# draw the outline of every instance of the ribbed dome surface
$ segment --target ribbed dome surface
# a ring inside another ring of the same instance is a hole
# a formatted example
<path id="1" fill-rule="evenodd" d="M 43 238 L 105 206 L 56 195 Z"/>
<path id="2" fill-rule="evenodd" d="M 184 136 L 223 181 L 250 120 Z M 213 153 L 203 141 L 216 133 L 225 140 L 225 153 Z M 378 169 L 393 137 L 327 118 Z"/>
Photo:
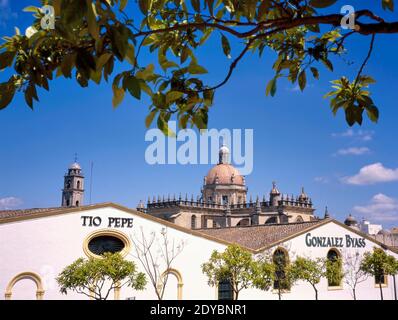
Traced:
<path id="1" fill-rule="evenodd" d="M 209 171 L 209 172 L 206 177 L 206 185 L 211 184 L 215 184 L 216 182 L 216 178 L 218 178 L 217 184 L 227 184 L 244 185 L 244 180 L 239 171 L 231 165 L 229 164 L 219 164 L 215 166 Z"/>

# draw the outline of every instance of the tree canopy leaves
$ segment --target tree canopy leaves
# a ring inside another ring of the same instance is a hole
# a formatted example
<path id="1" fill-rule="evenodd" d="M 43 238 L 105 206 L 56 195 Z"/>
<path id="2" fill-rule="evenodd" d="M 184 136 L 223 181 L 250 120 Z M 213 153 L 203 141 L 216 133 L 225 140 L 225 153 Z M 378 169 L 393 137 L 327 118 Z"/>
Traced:
<path id="1" fill-rule="evenodd" d="M 362 73 L 371 54 L 376 34 L 398 33 L 398 22 L 387 22 L 367 9 L 355 11 L 355 29 L 343 32 L 339 26 L 344 15 L 337 13 L 330 13 L 340 1 L 336 0 L 287 1 L 283 0 L 141 0 L 137 2 L 125 0 L 41 0 L 42 5 L 52 5 L 55 12 L 55 29 L 43 30 L 41 24 L 44 14 L 39 7 L 29 6 L 25 11 L 33 12 L 34 22 L 24 35 L 17 31 L 14 36 L 3 38 L 4 42 L 0 46 L 0 70 L 9 70 L 13 73 L 8 80 L 0 84 L 0 110 L 10 105 L 16 93 L 23 92 L 28 107 L 33 108 L 35 101 L 39 101 L 37 88 L 49 89 L 49 83 L 56 77 L 74 78 L 81 87 L 112 80 L 113 106 L 118 107 L 127 94 L 140 101 L 145 93 L 150 99 L 149 114 L 145 122 L 148 127 L 157 117 L 157 124 L 165 133 L 169 133 L 167 122 L 171 117 L 177 117 L 180 127 L 194 126 L 204 129 L 208 123 L 208 112 L 213 105 L 215 90 L 226 84 L 247 52 L 257 53 L 261 56 L 266 49 L 273 51 L 277 57 L 273 67 L 275 75 L 266 87 L 266 95 L 276 95 L 278 78 L 287 78 L 293 85 L 297 82 L 302 91 L 307 87 L 309 70 L 315 80 L 321 77 L 320 67 L 333 72 L 333 58 L 346 53 L 345 43 L 353 34 L 372 35 L 370 50 L 355 79 L 350 80 L 343 76 L 333 84 L 335 90 L 326 96 L 331 98 L 331 109 L 334 114 L 343 109 L 349 126 L 362 123 L 364 114 L 375 123 L 379 117 L 379 111 L 366 88 L 375 81 Z M 207 84 L 202 76 L 209 72 L 195 55 L 214 32 L 221 34 L 220 50 L 231 60 L 225 78 L 214 84 Z M 142 63 L 140 52 L 145 48 L 153 57 L 153 63 L 146 65 Z M 384 10 L 394 11 L 394 0 L 379 0 Z M 116 74 L 114 67 L 117 62 L 122 63 L 123 71 Z M 243 48 L 239 50 L 230 44 L 236 39 Z"/>
<path id="2" fill-rule="evenodd" d="M 88 259 L 79 258 L 70 265 L 64 268 L 57 278 L 57 281 L 60 287 L 60 291 L 65 294 L 69 291 L 74 291 L 81 294 L 92 297 L 97 300 L 106 300 L 111 292 L 116 288 L 126 286 L 131 287 L 136 290 L 143 290 L 147 282 L 145 274 L 137 271 L 134 263 L 126 260 L 118 253 L 114 254 L 110 253 L 104 253 L 102 258 L 95 258 L 91 257 Z"/>
<path id="3" fill-rule="evenodd" d="M 211 286 L 217 286 L 219 282 L 226 281 L 230 281 L 234 294 L 234 299 L 238 299 L 239 294 L 241 290 L 251 287 L 253 283 L 253 276 L 257 267 L 251 252 L 248 251 L 237 245 L 232 245 L 227 247 L 224 252 L 213 251 L 213 252 L 208 262 L 202 265 L 202 271 L 208 278 L 208 284 Z"/>
<path id="4" fill-rule="evenodd" d="M 301 257 L 299 255 L 289 268 L 292 281 L 293 282 L 300 280 L 308 282 L 313 288 L 315 292 L 315 297 L 318 301 L 318 292 L 317 285 L 320 283 L 321 279 L 327 275 L 326 270 L 325 260 L 320 258 L 313 259 L 309 258 Z"/>

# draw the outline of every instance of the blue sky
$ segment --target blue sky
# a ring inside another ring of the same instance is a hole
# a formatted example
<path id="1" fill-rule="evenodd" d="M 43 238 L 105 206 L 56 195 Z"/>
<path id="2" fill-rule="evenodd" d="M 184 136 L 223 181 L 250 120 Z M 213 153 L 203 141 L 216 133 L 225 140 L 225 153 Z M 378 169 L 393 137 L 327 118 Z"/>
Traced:
<path id="1" fill-rule="evenodd" d="M 398 64 L 398 35 L 377 36 L 375 51 L 365 71 L 378 81 L 372 88 L 373 98 L 381 111 L 380 121 L 376 125 L 367 121 L 360 127 L 349 128 L 345 122 L 343 114 L 333 117 L 326 100 L 321 97 L 329 90 L 329 81 L 344 75 L 354 77 L 367 52 L 370 37 L 357 37 L 348 45 L 349 53 L 345 60 L 354 62 L 349 65 L 343 61 L 337 61 L 334 75 L 321 67 L 321 81 L 311 81 L 304 94 L 286 82 L 279 82 L 277 95 L 273 98 L 265 96 L 265 87 L 272 75 L 271 66 L 275 56 L 267 52 L 261 60 L 255 55 L 248 55 L 239 66 L 228 84 L 219 90 L 210 117 L 209 128 L 254 129 L 254 170 L 246 179 L 250 194 L 255 196 L 269 193 L 272 181 L 276 180 L 282 193 L 298 194 L 302 185 L 312 198 L 319 216 L 323 216 L 325 205 L 336 219 L 344 219 L 350 212 L 358 218 L 366 217 L 389 228 L 398 225 L 398 177 L 397 110 Z M 60 206 L 64 174 L 76 153 L 89 181 L 90 163 L 94 162 L 92 203 L 111 201 L 132 207 L 149 196 L 185 193 L 198 195 L 205 176 L 211 165 L 179 165 L 149 166 L 143 157 L 149 144 L 144 139 L 146 131 L 144 120 L 148 110 L 148 100 L 138 101 L 128 97 L 118 109 L 113 110 L 111 104 L 112 95 L 110 86 L 104 83 L 99 86 L 90 84 L 89 88 L 82 89 L 72 81 L 59 79 L 51 83 L 51 92 L 40 92 L 40 101 L 33 112 L 26 106 L 20 94 L 7 109 L 0 112 L 0 168 L 0 208 L 22 208 Z M 12 34 L 15 24 L 23 30 L 29 25 L 30 15 L 21 11 L 23 7 L 39 1 L 12 1 L 0 0 L 0 35 Z M 213 84 L 223 78 L 230 62 L 221 53 L 219 37 L 215 35 L 211 38 L 207 47 L 199 53 L 200 62 L 211 72 L 207 78 Z M 397 14 L 385 14 L 379 10 L 379 1 L 351 1 L 344 1 L 360 8 L 368 5 L 391 20 L 397 20 Z M 238 52 L 238 44 L 233 43 L 232 57 Z M 143 62 L 150 63 L 152 56 L 146 55 Z M 6 79 L 6 73 L 0 73 L 1 83 Z"/>

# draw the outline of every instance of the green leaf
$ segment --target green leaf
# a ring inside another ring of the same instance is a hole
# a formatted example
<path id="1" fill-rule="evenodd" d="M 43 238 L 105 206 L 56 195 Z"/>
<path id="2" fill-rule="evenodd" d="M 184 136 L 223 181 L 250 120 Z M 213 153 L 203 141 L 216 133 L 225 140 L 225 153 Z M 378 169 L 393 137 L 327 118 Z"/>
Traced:
<path id="1" fill-rule="evenodd" d="M 145 122 L 146 128 L 149 128 L 151 125 L 154 119 L 154 118 L 158 111 L 155 109 L 153 110 L 152 110 L 146 118 Z"/>
<path id="2" fill-rule="evenodd" d="M 102 76 L 102 71 L 100 70 L 92 70 L 90 73 L 90 79 L 94 81 L 96 84 L 100 84 Z"/>
<path id="3" fill-rule="evenodd" d="M 32 110 L 33 108 L 33 99 L 38 100 L 36 89 L 34 84 L 30 83 L 25 92 L 25 100 L 28 105 Z"/>
<path id="4" fill-rule="evenodd" d="M 323 59 L 321 60 L 326 67 L 331 71 L 333 71 L 333 65 L 330 60 L 326 59 Z"/>
<path id="5" fill-rule="evenodd" d="M 173 102 L 174 102 L 182 97 L 185 94 L 182 92 L 175 91 L 171 91 L 166 94 L 166 104 L 168 105 Z"/>
<path id="6" fill-rule="evenodd" d="M 134 76 L 130 75 L 131 76 L 124 77 L 123 83 L 123 87 L 126 91 L 126 88 L 132 96 L 139 100 L 141 99 L 141 89 L 139 80 Z"/>
<path id="7" fill-rule="evenodd" d="M 181 116 L 179 120 L 179 124 L 180 128 L 185 129 L 187 128 L 187 124 L 190 117 L 190 114 L 187 113 L 182 116 Z"/>
<path id="8" fill-rule="evenodd" d="M 305 70 L 304 70 L 302 71 L 301 71 L 298 77 L 298 80 L 299 86 L 302 92 L 305 88 L 307 83 L 306 74 Z"/>
<path id="9" fill-rule="evenodd" d="M 191 51 L 188 46 L 184 46 L 182 50 L 180 58 L 181 64 L 183 64 L 187 59 L 191 53 Z"/>
<path id="10" fill-rule="evenodd" d="M 12 101 L 13 97 L 14 97 L 16 88 L 15 87 L 13 83 L 7 82 L 9 83 L 4 83 L 0 84 L 0 110 L 1 110 L 7 107 Z"/>
<path id="11" fill-rule="evenodd" d="M 359 118 L 359 115 L 357 111 L 360 108 L 358 108 L 351 104 L 352 105 L 348 105 L 348 106 L 345 110 L 345 112 L 346 120 L 349 125 L 349 126 L 353 126 L 356 122 L 361 123 L 362 123 L 362 114 Z"/>
<path id="12" fill-rule="evenodd" d="M 179 66 L 178 64 L 172 61 L 164 60 L 160 63 L 162 68 L 165 71 L 170 68 L 178 68 Z"/>
<path id="13" fill-rule="evenodd" d="M 191 63 L 188 67 L 188 72 L 192 74 L 205 74 L 209 72 L 203 67 L 199 65 Z"/>
<path id="14" fill-rule="evenodd" d="M 135 76 L 139 79 L 145 80 L 146 82 L 149 78 L 153 77 L 154 73 L 154 66 L 153 64 L 149 64 L 144 70 L 140 71 L 137 72 Z"/>
<path id="15" fill-rule="evenodd" d="M 122 11 L 124 10 L 128 2 L 128 0 L 120 0 L 120 5 L 119 10 Z"/>
<path id="16" fill-rule="evenodd" d="M 325 8 L 330 6 L 337 2 L 337 0 L 311 0 L 309 4 L 311 6 L 317 8 Z"/>
<path id="17" fill-rule="evenodd" d="M 368 106 L 370 107 L 366 107 L 367 114 L 370 120 L 373 122 L 377 123 L 379 118 L 379 109 L 375 106 Z"/>
<path id="18" fill-rule="evenodd" d="M 0 70 L 2 70 L 6 68 L 11 66 L 15 57 L 16 53 L 17 52 L 11 51 L 6 51 L 0 54 Z"/>
<path id="19" fill-rule="evenodd" d="M 382 7 L 384 10 L 388 9 L 393 12 L 394 10 L 394 0 L 382 0 Z"/>
<path id="20" fill-rule="evenodd" d="M 96 63 L 97 70 L 101 70 L 109 60 L 112 56 L 112 54 L 108 53 L 103 53 L 98 59 Z"/>
<path id="21" fill-rule="evenodd" d="M 122 79 L 123 75 L 124 74 L 118 74 L 115 78 L 113 82 L 112 88 L 113 90 L 113 98 L 112 103 L 114 108 L 118 107 L 123 100 L 125 95 L 125 91 L 124 89 L 119 87 L 120 80 Z"/>
<path id="22" fill-rule="evenodd" d="M 88 25 L 88 29 L 90 33 L 94 39 L 98 40 L 100 36 L 99 31 L 99 27 L 97 23 L 96 18 L 92 5 L 91 6 L 92 2 L 91 0 L 86 0 L 87 10 L 87 16 L 86 14 Z"/>
<path id="23" fill-rule="evenodd" d="M 120 105 L 124 98 L 125 94 L 125 92 L 123 88 L 113 88 L 113 94 L 114 94 L 112 102 L 113 103 L 113 107 L 116 108 Z"/>
<path id="24" fill-rule="evenodd" d="M 28 12 L 37 13 L 41 12 L 40 8 L 35 6 L 28 6 L 24 8 L 23 11 L 24 12 Z"/>
<path id="25" fill-rule="evenodd" d="M 222 34 L 221 33 L 222 46 L 224 54 L 229 58 L 230 58 L 231 48 L 230 44 L 227 37 Z"/>
<path id="26" fill-rule="evenodd" d="M 138 0 L 139 6 L 140 9 L 142 13 L 146 16 L 148 14 L 149 6 L 149 0 Z"/>
<path id="27" fill-rule="evenodd" d="M 109 29 L 111 29 L 111 37 L 112 49 L 116 56 L 120 61 L 123 61 L 127 53 L 128 47 L 128 40 L 129 32 L 128 30 L 125 26 L 121 25 L 119 26 L 113 26 Z"/>
<path id="28" fill-rule="evenodd" d="M 157 123 L 159 129 L 167 136 L 171 137 L 175 137 L 176 135 L 171 129 L 168 125 L 168 120 L 170 113 L 169 115 L 162 113 L 160 113 Z"/>
<path id="29" fill-rule="evenodd" d="M 131 65 L 135 65 L 135 47 L 131 44 L 129 44 L 128 47 L 126 55 L 126 58 Z"/>
<path id="30" fill-rule="evenodd" d="M 63 57 L 63 59 L 61 63 L 61 70 L 63 75 L 67 78 L 71 78 L 72 77 L 72 73 L 71 72 L 73 68 L 75 65 L 76 57 L 76 53 L 72 54 L 70 54 Z"/>
<path id="31" fill-rule="evenodd" d="M 200 13 L 200 0 L 191 0 L 191 2 L 192 6 L 197 13 Z"/>
<path id="32" fill-rule="evenodd" d="M 367 85 L 376 83 L 376 80 L 369 76 L 361 76 L 360 79 L 360 83 L 363 85 Z"/>
<path id="33" fill-rule="evenodd" d="M 317 68 L 313 67 L 310 68 L 310 69 L 312 73 L 314 78 L 318 80 L 319 78 L 319 72 Z"/>
<path id="34" fill-rule="evenodd" d="M 269 82 L 266 88 L 266 96 L 267 96 L 271 95 L 272 97 L 276 95 L 275 94 L 277 89 L 277 79 L 276 77 L 269 81 Z"/>
<path id="35" fill-rule="evenodd" d="M 83 17 L 86 16 L 87 10 L 87 5 L 86 1 L 78 0 L 64 0 L 62 1 L 61 10 L 61 15 L 63 22 L 63 24 L 69 27 L 73 26 L 79 23 L 79 24 L 83 22 Z"/>

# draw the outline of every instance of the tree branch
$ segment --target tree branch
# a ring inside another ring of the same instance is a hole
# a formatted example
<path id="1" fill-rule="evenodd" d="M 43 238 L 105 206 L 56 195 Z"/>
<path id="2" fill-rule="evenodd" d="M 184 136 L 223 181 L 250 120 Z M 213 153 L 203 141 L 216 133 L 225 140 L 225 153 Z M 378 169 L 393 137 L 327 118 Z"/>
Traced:
<path id="1" fill-rule="evenodd" d="M 360 69 L 357 75 L 354 85 L 356 88 L 356 84 L 357 85 L 361 75 L 365 66 L 369 60 L 371 56 L 371 54 L 373 50 L 375 38 L 375 36 L 373 33 L 369 49 L 367 56 L 362 64 Z"/>

